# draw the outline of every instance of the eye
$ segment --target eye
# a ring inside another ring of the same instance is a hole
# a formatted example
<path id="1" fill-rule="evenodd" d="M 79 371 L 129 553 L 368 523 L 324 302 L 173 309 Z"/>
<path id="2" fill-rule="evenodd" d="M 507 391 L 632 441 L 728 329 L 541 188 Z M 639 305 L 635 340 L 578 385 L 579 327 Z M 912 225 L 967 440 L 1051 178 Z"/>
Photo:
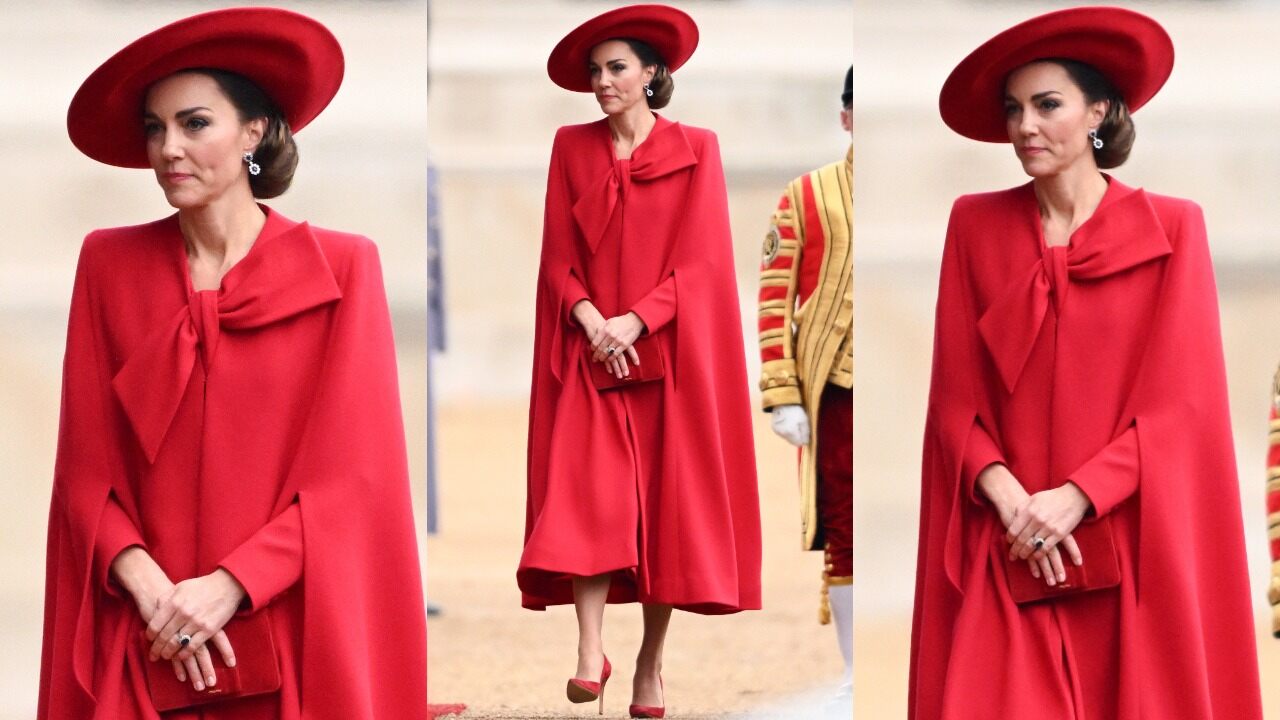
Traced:
<path id="1" fill-rule="evenodd" d="M 202 129 L 210 124 L 208 120 L 202 117 L 196 116 L 188 117 L 184 124 L 184 128 L 191 131 L 196 131 Z"/>
<path id="2" fill-rule="evenodd" d="M 147 138 L 153 136 L 162 130 L 162 124 L 157 122 L 144 122 L 144 134 Z"/>
<path id="3" fill-rule="evenodd" d="M 1019 108 L 1020 107 L 1016 104 L 1011 103 L 1004 106 L 1004 112 L 1006 117 L 1010 117 L 1018 112 Z"/>
<path id="4" fill-rule="evenodd" d="M 1038 106 L 1042 111 L 1050 111 L 1060 107 L 1061 103 L 1053 99 L 1043 99 Z"/>
<path id="5" fill-rule="evenodd" d="M 590 76 L 593 77 L 600 75 L 601 70 L 598 66 L 592 65 L 589 69 Z"/>
<path id="6" fill-rule="evenodd" d="M 623 72 L 626 68 L 625 64 L 621 63 L 615 63 L 610 66 L 610 69 L 614 74 Z"/>

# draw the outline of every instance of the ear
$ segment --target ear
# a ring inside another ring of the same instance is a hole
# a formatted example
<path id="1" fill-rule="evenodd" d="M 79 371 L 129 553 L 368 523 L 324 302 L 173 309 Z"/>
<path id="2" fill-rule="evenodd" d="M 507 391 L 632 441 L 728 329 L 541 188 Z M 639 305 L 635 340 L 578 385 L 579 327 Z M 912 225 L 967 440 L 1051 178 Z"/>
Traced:
<path id="1" fill-rule="evenodd" d="M 645 85 L 651 83 L 656 74 L 657 66 L 655 65 L 649 65 L 644 67 L 642 75 L 642 80 Z"/>
<path id="2" fill-rule="evenodd" d="M 1098 129 L 1101 125 L 1106 116 L 1110 106 L 1110 100 L 1101 100 L 1090 104 L 1088 112 L 1088 125 L 1090 129 Z"/>
<path id="3" fill-rule="evenodd" d="M 251 152 L 255 151 L 265 135 L 265 131 L 267 124 L 267 119 L 263 117 L 259 117 L 250 120 L 242 124 L 242 131 L 246 152 Z"/>

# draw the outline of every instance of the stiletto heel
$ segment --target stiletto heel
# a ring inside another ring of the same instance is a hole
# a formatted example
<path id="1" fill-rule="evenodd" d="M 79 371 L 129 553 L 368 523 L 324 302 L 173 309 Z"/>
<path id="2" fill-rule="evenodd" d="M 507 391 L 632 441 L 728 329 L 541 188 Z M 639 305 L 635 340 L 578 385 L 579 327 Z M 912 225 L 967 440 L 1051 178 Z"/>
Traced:
<path id="1" fill-rule="evenodd" d="M 629 714 L 631 718 L 647 718 L 660 719 L 665 717 L 665 688 L 660 673 L 659 675 L 660 686 L 663 694 L 663 706 L 656 707 L 646 706 L 642 706 L 633 704 L 629 706 Z"/>
<path id="2" fill-rule="evenodd" d="M 574 678 L 569 679 L 566 688 L 567 698 L 574 703 L 583 703 L 599 699 L 599 714 L 603 715 L 604 702 L 603 698 L 605 685 L 610 677 L 612 668 L 607 656 L 605 656 L 600 682 L 596 682 Z"/>

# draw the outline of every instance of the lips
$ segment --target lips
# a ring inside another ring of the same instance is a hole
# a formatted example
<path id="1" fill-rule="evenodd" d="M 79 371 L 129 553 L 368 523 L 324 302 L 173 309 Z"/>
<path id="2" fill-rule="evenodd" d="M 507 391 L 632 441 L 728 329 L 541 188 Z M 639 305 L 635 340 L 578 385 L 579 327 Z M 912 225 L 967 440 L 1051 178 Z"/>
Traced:
<path id="1" fill-rule="evenodd" d="M 185 180 L 190 179 L 193 175 L 182 173 L 168 172 L 161 175 L 166 181 L 174 183 L 181 182 Z"/>

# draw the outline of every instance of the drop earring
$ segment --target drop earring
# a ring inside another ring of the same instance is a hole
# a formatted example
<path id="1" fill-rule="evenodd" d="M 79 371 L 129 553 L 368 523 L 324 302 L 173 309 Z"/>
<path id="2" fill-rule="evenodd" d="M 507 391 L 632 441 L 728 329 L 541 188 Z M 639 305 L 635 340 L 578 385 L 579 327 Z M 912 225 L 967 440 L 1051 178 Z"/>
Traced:
<path id="1" fill-rule="evenodd" d="M 653 90 L 650 87 L 648 83 L 647 83 L 642 86 L 647 97 L 652 97 L 654 94 Z"/>
<path id="2" fill-rule="evenodd" d="M 1104 146 L 1104 142 L 1098 135 L 1096 129 L 1091 129 L 1088 134 L 1093 146 L 1095 150 L 1101 150 Z"/>
<path id="3" fill-rule="evenodd" d="M 245 152 L 243 155 L 243 160 L 247 165 L 249 174 L 255 176 L 259 175 L 261 171 L 261 166 L 254 161 L 254 156 L 252 152 Z"/>

